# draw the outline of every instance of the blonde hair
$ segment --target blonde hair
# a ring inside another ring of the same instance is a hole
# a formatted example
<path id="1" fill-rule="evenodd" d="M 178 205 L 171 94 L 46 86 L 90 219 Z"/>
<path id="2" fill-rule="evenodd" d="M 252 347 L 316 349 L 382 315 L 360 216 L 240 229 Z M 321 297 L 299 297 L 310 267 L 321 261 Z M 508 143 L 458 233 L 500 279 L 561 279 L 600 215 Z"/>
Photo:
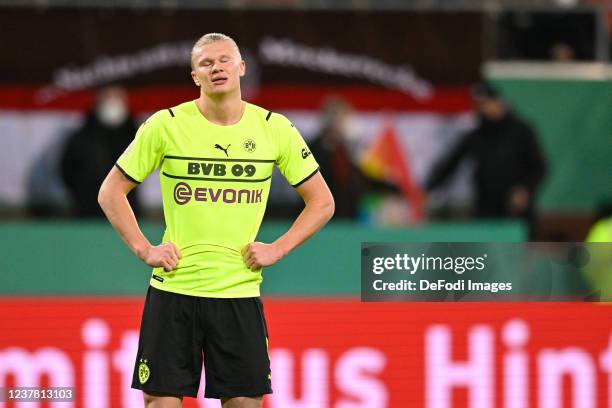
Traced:
<path id="1" fill-rule="evenodd" d="M 196 49 L 204 45 L 205 45 L 220 41 L 229 41 L 233 46 L 236 50 L 240 59 L 242 59 L 239 47 L 238 46 L 234 39 L 229 36 L 225 34 L 219 33 L 207 33 L 201 37 L 197 40 L 192 48 L 191 53 L 191 62 L 192 70 L 194 67 L 193 57 Z"/>

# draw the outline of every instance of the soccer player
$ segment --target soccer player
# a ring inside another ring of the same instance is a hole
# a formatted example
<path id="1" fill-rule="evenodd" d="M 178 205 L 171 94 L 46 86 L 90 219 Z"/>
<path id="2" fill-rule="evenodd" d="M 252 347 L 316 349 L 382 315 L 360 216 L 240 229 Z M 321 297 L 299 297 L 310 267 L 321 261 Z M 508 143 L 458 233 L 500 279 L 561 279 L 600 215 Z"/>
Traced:
<path id="1" fill-rule="evenodd" d="M 274 264 L 323 227 L 334 213 L 334 201 L 314 158 L 294 125 L 284 116 L 242 101 L 239 78 L 245 74 L 245 63 L 234 40 L 223 34 L 211 33 L 203 36 L 194 45 L 191 56 L 193 82 L 200 88 L 200 98 L 155 113 L 141 125 L 134 140 L 121 156 L 102 184 L 98 199 L 107 218 L 130 249 L 145 263 L 154 267 L 144 307 L 132 387 L 143 390 L 146 407 L 181 407 L 183 395 L 196 398 L 204 359 L 206 385 L 205 397 L 220 399 L 224 408 L 261 407 L 263 395 L 272 392 L 267 330 L 259 289 L 262 279 L 262 268 Z M 272 243 L 254 242 L 264 214 L 274 165 L 303 198 L 305 207 L 288 231 Z M 162 245 L 152 245 L 142 233 L 126 198 L 127 193 L 159 167 L 166 228 Z"/>

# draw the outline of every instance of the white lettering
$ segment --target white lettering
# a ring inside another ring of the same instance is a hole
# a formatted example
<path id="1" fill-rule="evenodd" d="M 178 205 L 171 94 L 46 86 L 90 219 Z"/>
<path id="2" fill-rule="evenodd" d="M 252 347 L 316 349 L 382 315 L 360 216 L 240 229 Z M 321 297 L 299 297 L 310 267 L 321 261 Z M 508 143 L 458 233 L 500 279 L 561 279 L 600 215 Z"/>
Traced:
<path id="1" fill-rule="evenodd" d="M 84 353 L 83 360 L 84 373 L 86 373 L 84 381 L 84 401 L 86 401 L 88 408 L 105 408 L 109 407 L 109 403 L 108 398 L 110 393 L 109 374 L 109 365 L 108 358 L 103 349 L 107 345 L 110 338 L 110 330 L 105 322 L 99 319 L 90 319 L 85 322 L 80 333 L 86 346 L 92 349 Z"/>
<path id="2" fill-rule="evenodd" d="M 114 353 L 112 358 L 113 366 L 120 374 L 121 394 L 122 407 L 132 407 L 142 405 L 142 392 L 131 388 L 134 366 L 137 354 L 138 340 L 138 332 L 135 330 L 130 330 L 123 333 L 121 341 L 121 348 Z"/>
<path id="3" fill-rule="evenodd" d="M 383 372 L 386 365 L 386 358 L 384 354 L 378 350 L 364 347 L 352 349 L 343 354 L 337 363 L 335 370 L 335 381 L 338 389 L 344 392 L 348 398 L 342 398 L 335 404 L 334 408 L 357 408 L 386 407 L 389 399 L 387 390 L 384 383 L 381 379 L 375 377 Z"/>
<path id="4" fill-rule="evenodd" d="M 302 386 L 301 393 L 294 389 L 294 359 L 290 350 L 282 349 L 276 349 L 270 352 L 271 366 L 271 371 L 274 378 L 275 392 L 270 395 L 268 402 L 271 408 L 295 408 L 328 407 L 329 403 L 329 381 L 328 377 L 329 367 L 328 357 L 324 350 L 318 349 L 311 349 L 304 352 L 302 358 L 301 382 Z M 300 395 L 299 400 L 296 395 Z"/>
<path id="5" fill-rule="evenodd" d="M 516 319 L 507 323 L 502 330 L 502 337 L 505 344 L 510 350 L 504 358 L 504 408 L 527 408 L 529 399 L 528 390 L 528 356 L 522 349 L 526 344 L 529 338 L 529 329 L 525 322 L 521 320 Z"/>
<path id="6" fill-rule="evenodd" d="M 451 408 L 452 387 L 467 387 L 469 391 L 469 401 L 468 405 L 472 408 L 493 408 L 493 386 L 494 368 L 493 332 L 489 327 L 480 325 L 470 331 L 468 342 L 468 360 L 464 362 L 451 362 L 451 333 L 448 327 L 441 325 L 435 325 L 425 332 L 426 344 L 425 356 L 426 360 L 425 368 L 426 372 L 426 408 Z"/>
<path id="7" fill-rule="evenodd" d="M 22 387 L 39 387 L 40 383 L 41 377 L 46 374 L 49 380 L 49 386 L 54 387 L 73 387 L 75 386 L 73 365 L 69 358 L 61 350 L 49 347 L 41 348 L 36 351 L 31 353 L 21 348 L 16 347 L 12 347 L 0 352 L 0 387 L 5 387 L 7 376 L 13 374 L 15 381 L 15 386 Z M 74 402 L 52 402 L 49 407 L 56 408 L 69 408 L 74 406 Z M 41 405 L 37 402 L 17 402 L 16 407 L 38 408 Z"/>
<path id="8" fill-rule="evenodd" d="M 540 391 L 539 396 L 539 408 L 563 408 L 563 377 L 568 374 L 572 379 L 572 408 L 594 408 L 595 396 L 595 375 L 591 356 L 581 349 L 575 348 L 567 348 L 563 350 L 544 349 L 539 355 L 538 362 Z"/>

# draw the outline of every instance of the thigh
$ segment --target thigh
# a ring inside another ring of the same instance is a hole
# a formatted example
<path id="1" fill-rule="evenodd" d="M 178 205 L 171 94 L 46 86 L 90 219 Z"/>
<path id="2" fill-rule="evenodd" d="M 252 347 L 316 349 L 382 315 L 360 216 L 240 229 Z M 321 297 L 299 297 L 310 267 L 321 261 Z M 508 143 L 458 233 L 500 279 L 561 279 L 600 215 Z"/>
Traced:
<path id="1" fill-rule="evenodd" d="M 181 397 L 186 396 L 196 397 L 200 381 L 202 362 L 202 331 L 201 322 L 197 313 L 197 305 L 196 298 L 160 290 L 150 287 L 147 296 L 142 318 L 138 350 L 132 383 L 132 387 L 154 395 L 161 395 Z"/>
<path id="2" fill-rule="evenodd" d="M 147 393 L 143 392 L 145 407 L 148 408 L 182 408 L 182 398 L 178 397 L 173 397 L 161 395 Z"/>
<path id="3" fill-rule="evenodd" d="M 259 298 L 247 298 L 221 299 L 205 298 L 202 302 L 203 314 L 206 318 L 204 345 L 204 358 L 206 385 L 205 396 L 209 398 L 254 397 L 272 393 L 271 384 L 270 362 L 268 354 L 268 336 L 263 307 Z"/>
<path id="4" fill-rule="evenodd" d="M 225 398 L 221 400 L 222 408 L 261 408 L 262 406 L 263 396 L 257 397 L 241 397 Z"/>

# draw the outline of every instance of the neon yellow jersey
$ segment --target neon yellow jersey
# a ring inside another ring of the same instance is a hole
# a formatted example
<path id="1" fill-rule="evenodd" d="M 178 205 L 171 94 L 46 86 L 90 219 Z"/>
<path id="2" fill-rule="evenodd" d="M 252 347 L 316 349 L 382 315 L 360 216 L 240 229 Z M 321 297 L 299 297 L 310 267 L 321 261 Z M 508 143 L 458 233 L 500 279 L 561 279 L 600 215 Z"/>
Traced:
<path id="1" fill-rule="evenodd" d="M 605 219 L 600 220 L 592 226 L 587 235 L 586 242 L 612 242 L 612 217 L 604 218 Z"/>
<path id="2" fill-rule="evenodd" d="M 291 185 L 297 186 L 318 172 L 318 166 L 299 132 L 286 117 L 247 103 L 243 116 L 235 125 L 222 126 L 211 123 L 202 115 L 194 100 L 169 109 L 157 112 L 141 125 L 134 140 L 117 161 L 117 167 L 132 181 L 141 182 L 155 170 L 160 168 L 160 180 L 166 228 L 162 242 L 174 242 L 183 255 L 175 270 L 167 273 L 161 268 L 154 268 L 150 284 L 159 289 L 193 296 L 233 298 L 260 296 L 259 288 L 262 281 L 262 271 L 253 272 L 244 263 L 241 251 L 247 244 L 254 241 L 262 221 L 268 197 L 273 167 L 277 167 Z"/>

